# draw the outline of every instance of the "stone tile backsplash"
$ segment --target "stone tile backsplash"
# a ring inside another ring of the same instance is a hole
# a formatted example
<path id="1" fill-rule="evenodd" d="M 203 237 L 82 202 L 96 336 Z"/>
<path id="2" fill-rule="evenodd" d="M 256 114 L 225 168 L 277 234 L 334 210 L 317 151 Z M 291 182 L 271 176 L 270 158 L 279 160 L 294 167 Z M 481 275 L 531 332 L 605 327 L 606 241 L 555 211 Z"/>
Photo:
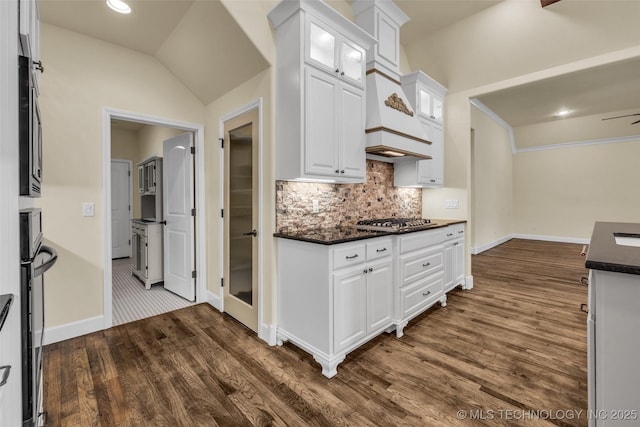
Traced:
<path id="1" fill-rule="evenodd" d="M 308 229 L 355 225 L 358 220 L 391 217 L 422 217 L 422 189 L 393 187 L 393 164 L 371 160 L 367 160 L 366 168 L 367 179 L 365 184 L 342 184 L 308 183 L 289 181 L 276 181 L 276 231 L 281 232 L 292 232 Z M 319 205 L 319 213 L 313 213 L 313 200 L 317 200 Z"/>

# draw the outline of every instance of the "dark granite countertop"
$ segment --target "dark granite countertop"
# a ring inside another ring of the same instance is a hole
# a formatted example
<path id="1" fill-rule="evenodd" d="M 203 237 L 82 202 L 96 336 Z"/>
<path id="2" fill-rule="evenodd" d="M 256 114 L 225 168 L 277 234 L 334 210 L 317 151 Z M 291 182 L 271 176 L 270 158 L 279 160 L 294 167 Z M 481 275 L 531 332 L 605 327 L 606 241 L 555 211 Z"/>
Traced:
<path id="1" fill-rule="evenodd" d="M 588 251 L 586 258 L 585 267 L 589 269 L 600 270 L 624 273 L 640 275 L 640 247 L 625 246 L 617 244 L 615 238 L 614 233 L 628 234 L 633 235 L 640 235 L 640 223 L 595 222 Z"/>
<path id="2" fill-rule="evenodd" d="M 274 237 L 284 238 L 289 239 L 321 244 L 330 245 L 384 236 L 406 234 L 415 232 L 440 228 L 459 223 L 466 223 L 466 220 L 431 220 L 433 225 L 423 228 L 397 232 L 389 231 L 372 231 L 358 230 L 354 227 L 341 227 L 303 230 L 292 232 L 282 232 L 274 233 Z"/>

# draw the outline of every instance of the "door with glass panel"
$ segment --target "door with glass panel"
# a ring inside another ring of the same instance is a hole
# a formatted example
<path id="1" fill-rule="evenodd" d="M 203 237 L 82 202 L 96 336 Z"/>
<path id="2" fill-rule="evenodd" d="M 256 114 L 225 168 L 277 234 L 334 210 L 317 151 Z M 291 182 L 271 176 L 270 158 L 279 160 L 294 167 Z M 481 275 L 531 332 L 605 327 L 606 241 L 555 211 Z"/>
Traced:
<path id="1" fill-rule="evenodd" d="M 224 250 L 224 285 L 223 289 L 224 311 L 232 316 L 251 329 L 257 332 L 258 320 L 258 277 L 257 273 L 258 235 L 258 127 L 258 110 L 254 109 L 228 120 L 224 124 Z"/>

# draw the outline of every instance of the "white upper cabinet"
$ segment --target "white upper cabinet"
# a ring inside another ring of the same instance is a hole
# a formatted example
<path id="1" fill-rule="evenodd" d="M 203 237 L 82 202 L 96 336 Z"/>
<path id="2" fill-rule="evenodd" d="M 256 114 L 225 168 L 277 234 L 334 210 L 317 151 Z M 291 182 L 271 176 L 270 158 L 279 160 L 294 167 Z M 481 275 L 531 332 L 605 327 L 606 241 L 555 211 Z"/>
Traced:
<path id="1" fill-rule="evenodd" d="M 355 43 L 349 40 L 336 31 L 332 31 L 329 27 L 324 25 L 319 21 L 307 16 L 306 31 L 306 52 L 305 59 L 308 64 L 317 67 L 337 76 L 359 87 L 363 87 L 364 83 L 365 67 L 365 50 Z"/>
<path id="2" fill-rule="evenodd" d="M 365 73 L 366 51 L 376 42 L 370 35 L 324 3 L 316 0 L 284 0 L 270 12 L 269 16 L 276 35 L 276 180 L 327 181 L 346 183 L 364 182 L 366 174 L 365 131 Z"/>
<path id="3" fill-rule="evenodd" d="M 419 160 L 408 158 L 396 162 L 394 170 L 394 185 L 428 188 L 436 188 L 444 186 L 444 165 L 445 145 L 443 128 L 444 114 L 444 99 L 447 89 L 422 72 L 417 72 L 404 76 L 401 79 L 403 89 L 412 107 L 417 111 L 419 120 L 425 131 L 428 139 L 431 143 L 429 150 L 429 154 L 432 158 L 428 160 Z"/>

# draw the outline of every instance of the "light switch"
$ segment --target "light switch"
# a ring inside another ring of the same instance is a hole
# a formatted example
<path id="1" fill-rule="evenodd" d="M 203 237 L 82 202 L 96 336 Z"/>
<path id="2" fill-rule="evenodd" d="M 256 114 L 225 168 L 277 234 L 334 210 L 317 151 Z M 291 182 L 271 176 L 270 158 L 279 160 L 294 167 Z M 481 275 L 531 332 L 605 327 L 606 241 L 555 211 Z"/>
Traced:
<path id="1" fill-rule="evenodd" d="M 94 203 L 92 202 L 83 202 L 82 207 L 82 215 L 85 217 L 93 217 L 94 215 Z"/>

